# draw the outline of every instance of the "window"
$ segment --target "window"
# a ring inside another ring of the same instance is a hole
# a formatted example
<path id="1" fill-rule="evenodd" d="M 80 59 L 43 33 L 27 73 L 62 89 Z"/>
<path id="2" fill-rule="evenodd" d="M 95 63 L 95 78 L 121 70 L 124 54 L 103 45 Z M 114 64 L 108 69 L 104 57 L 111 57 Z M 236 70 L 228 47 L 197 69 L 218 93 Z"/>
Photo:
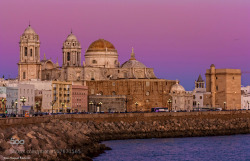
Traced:
<path id="1" fill-rule="evenodd" d="M 194 100 L 196 98 L 194 94 L 193 97 Z"/>
<path id="2" fill-rule="evenodd" d="M 92 60 L 93 65 L 94 64 L 97 64 L 97 61 L 96 60 Z"/>
<path id="3" fill-rule="evenodd" d="M 116 92 L 114 91 L 113 90 L 112 95 L 116 95 Z"/>
<path id="4" fill-rule="evenodd" d="M 218 77 L 215 78 L 218 79 Z"/>
<path id="5" fill-rule="evenodd" d="M 216 90 L 218 91 L 218 86 L 216 86 Z"/>
<path id="6" fill-rule="evenodd" d="M 26 79 L 26 72 L 23 72 L 23 79 Z"/>
<path id="7" fill-rule="evenodd" d="M 67 61 L 70 61 L 70 52 L 68 52 L 67 55 Z"/>
<path id="8" fill-rule="evenodd" d="M 26 57 L 27 55 L 27 47 L 24 47 L 24 53 Z"/>
<path id="9" fill-rule="evenodd" d="M 114 62 L 115 66 L 117 64 L 117 60 L 115 60 Z"/>
<path id="10" fill-rule="evenodd" d="M 32 56 L 32 49 L 30 49 L 30 56 Z"/>
<path id="11" fill-rule="evenodd" d="M 200 96 L 200 99 L 202 99 L 202 96 Z"/>
<path id="12" fill-rule="evenodd" d="M 234 77 L 231 78 L 234 79 Z"/>

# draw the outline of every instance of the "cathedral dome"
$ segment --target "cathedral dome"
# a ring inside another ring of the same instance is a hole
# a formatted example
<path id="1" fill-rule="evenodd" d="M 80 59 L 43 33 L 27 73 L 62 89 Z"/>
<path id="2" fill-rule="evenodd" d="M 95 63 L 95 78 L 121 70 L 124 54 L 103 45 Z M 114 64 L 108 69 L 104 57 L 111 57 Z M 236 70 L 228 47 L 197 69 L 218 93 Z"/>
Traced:
<path id="1" fill-rule="evenodd" d="M 185 90 L 183 86 L 178 83 L 178 81 L 176 81 L 176 84 L 171 87 L 171 93 L 176 92 L 185 92 Z"/>
<path id="2" fill-rule="evenodd" d="M 106 40 L 102 39 L 99 39 L 97 40 L 92 43 L 91 44 L 87 50 L 87 52 L 94 51 L 116 51 L 116 50 L 113 44 Z"/>
<path id="3" fill-rule="evenodd" d="M 135 58 L 134 48 L 132 48 L 131 58 L 127 61 L 124 63 L 123 63 L 121 67 L 124 68 L 147 68 L 144 64 L 139 61 L 138 62 Z"/>
<path id="4" fill-rule="evenodd" d="M 124 68 L 146 68 L 146 66 L 142 63 L 136 60 L 130 60 L 126 61 L 124 64 L 123 63 L 121 67 Z"/>
<path id="5" fill-rule="evenodd" d="M 24 34 L 36 34 L 33 28 L 29 25 L 26 29 L 25 28 Z"/>
<path id="6" fill-rule="evenodd" d="M 69 34 L 66 40 L 67 41 L 78 41 L 75 35 L 71 33 L 70 36 Z"/>

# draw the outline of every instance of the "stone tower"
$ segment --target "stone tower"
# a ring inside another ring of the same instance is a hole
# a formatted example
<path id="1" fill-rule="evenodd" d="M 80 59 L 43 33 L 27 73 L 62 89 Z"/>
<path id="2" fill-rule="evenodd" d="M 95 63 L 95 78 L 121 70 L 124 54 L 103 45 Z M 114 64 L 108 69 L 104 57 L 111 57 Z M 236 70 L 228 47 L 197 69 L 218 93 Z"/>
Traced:
<path id="1" fill-rule="evenodd" d="M 215 66 L 212 64 L 209 69 L 206 70 L 206 88 L 207 92 L 211 92 L 211 105 L 212 107 L 223 108 L 227 110 L 231 110 L 240 109 L 241 107 L 241 70 L 239 69 L 215 69 Z"/>
<path id="2" fill-rule="evenodd" d="M 31 27 L 30 24 L 25 30 L 20 39 L 19 45 L 20 47 L 20 59 L 18 65 L 18 77 L 19 81 L 21 81 L 33 79 L 41 79 L 41 72 L 40 53 L 40 44 L 39 37 L 36 33 Z"/>
<path id="3" fill-rule="evenodd" d="M 63 53 L 63 67 L 71 66 L 77 67 L 81 66 L 81 47 L 80 43 L 77 39 L 75 35 L 71 33 L 67 38 L 63 44 L 63 49 L 62 47 Z"/>

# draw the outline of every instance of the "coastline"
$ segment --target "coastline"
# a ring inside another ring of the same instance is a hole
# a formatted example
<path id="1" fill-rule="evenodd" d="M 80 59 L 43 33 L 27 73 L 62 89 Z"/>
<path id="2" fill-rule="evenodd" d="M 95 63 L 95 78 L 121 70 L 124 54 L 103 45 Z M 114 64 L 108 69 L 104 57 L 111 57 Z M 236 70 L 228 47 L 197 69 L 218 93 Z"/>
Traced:
<path id="1" fill-rule="evenodd" d="M 17 122 L 8 120 L 10 124 L 9 125 L 1 126 L 0 133 L 0 141 L 1 143 L 0 156 L 1 160 L 5 157 L 29 157 L 33 160 L 92 160 L 92 158 L 97 156 L 105 151 L 111 149 L 100 143 L 103 141 L 114 140 L 136 139 L 157 138 L 180 137 L 212 136 L 223 135 L 245 134 L 250 133 L 250 112 L 246 111 L 227 111 L 222 113 L 215 112 L 213 113 L 194 113 L 162 114 L 144 114 L 140 113 L 130 114 L 97 114 L 91 118 L 85 115 L 79 116 L 44 117 L 44 121 L 40 117 L 36 123 L 18 124 L 22 121 Z M 10 144 L 11 138 L 17 140 L 23 140 L 25 144 L 19 145 L 14 145 Z M 20 118 L 28 120 L 32 118 Z M 12 153 L 17 150 L 19 153 Z M 20 153 L 22 150 L 25 153 Z"/>

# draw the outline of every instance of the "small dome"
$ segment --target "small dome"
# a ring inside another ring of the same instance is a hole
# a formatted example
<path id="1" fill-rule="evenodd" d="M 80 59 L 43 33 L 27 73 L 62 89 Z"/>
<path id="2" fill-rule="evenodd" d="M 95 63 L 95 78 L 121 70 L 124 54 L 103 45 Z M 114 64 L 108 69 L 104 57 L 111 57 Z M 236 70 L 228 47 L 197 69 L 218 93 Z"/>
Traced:
<path id="1" fill-rule="evenodd" d="M 99 39 L 97 40 L 92 43 L 91 44 L 87 50 L 87 52 L 90 51 L 116 51 L 116 50 L 113 44 L 106 40 L 102 39 Z"/>
<path id="2" fill-rule="evenodd" d="M 142 63 L 136 60 L 130 60 L 126 61 L 125 63 L 123 63 L 121 67 L 124 68 L 146 68 L 146 66 Z"/>
<path id="3" fill-rule="evenodd" d="M 185 92 L 185 90 L 183 86 L 178 83 L 178 81 L 176 81 L 176 84 L 171 87 L 171 93 L 174 92 Z"/>
<path id="4" fill-rule="evenodd" d="M 24 34 L 36 34 L 33 28 L 30 27 L 32 26 L 29 26 L 25 29 Z"/>
<path id="5" fill-rule="evenodd" d="M 69 34 L 66 40 L 67 41 L 78 41 L 75 35 L 71 33 L 70 36 Z"/>

